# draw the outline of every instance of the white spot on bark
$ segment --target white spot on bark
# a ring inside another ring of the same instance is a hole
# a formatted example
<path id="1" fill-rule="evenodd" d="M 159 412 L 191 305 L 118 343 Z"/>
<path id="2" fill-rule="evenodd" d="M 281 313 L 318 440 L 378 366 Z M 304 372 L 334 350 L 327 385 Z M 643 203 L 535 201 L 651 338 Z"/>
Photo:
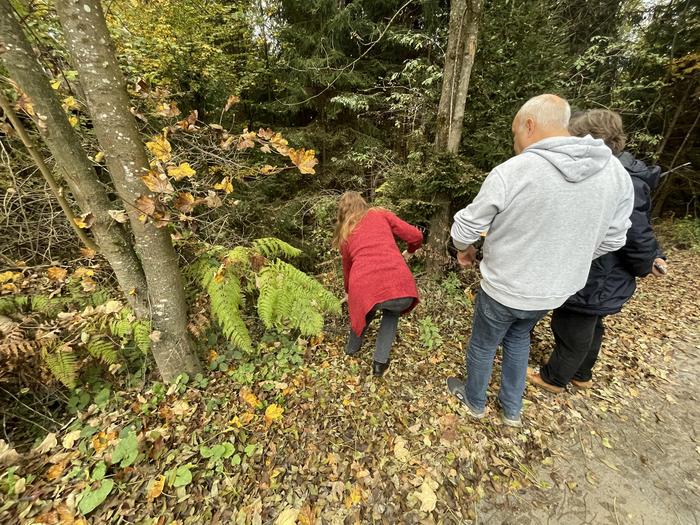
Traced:
<path id="1" fill-rule="evenodd" d="M 90 13 L 91 11 L 91 7 L 90 9 L 89 5 L 85 4 L 84 6 L 83 4 L 83 8 L 86 13 Z"/>

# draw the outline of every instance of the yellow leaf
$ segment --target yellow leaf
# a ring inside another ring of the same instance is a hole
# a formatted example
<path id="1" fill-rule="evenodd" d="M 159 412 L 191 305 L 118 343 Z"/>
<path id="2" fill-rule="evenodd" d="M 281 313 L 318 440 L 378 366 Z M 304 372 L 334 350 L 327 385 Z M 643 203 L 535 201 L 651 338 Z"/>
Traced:
<path id="1" fill-rule="evenodd" d="M 175 103 L 169 103 L 165 102 L 157 105 L 156 114 L 167 118 L 171 118 L 176 116 L 180 114 L 180 110 L 177 107 Z"/>
<path id="2" fill-rule="evenodd" d="M 168 167 L 168 175 L 178 181 L 186 177 L 188 178 L 194 176 L 196 172 L 189 164 L 185 162 L 176 167 Z"/>
<path id="3" fill-rule="evenodd" d="M 266 140 L 270 140 L 274 136 L 274 132 L 269 128 L 266 129 L 260 128 L 257 134 L 259 138 Z"/>
<path id="4" fill-rule="evenodd" d="M 394 456 L 402 462 L 409 462 L 411 455 L 409 451 L 406 447 L 406 440 L 398 436 L 395 441 L 394 448 Z"/>
<path id="5" fill-rule="evenodd" d="M 117 438 L 117 434 L 115 431 L 107 433 L 103 431 L 92 437 L 91 442 L 94 449 L 98 453 L 103 450 L 113 442 Z"/>
<path id="6" fill-rule="evenodd" d="M 260 171 L 263 175 L 267 175 L 272 173 L 276 171 L 277 169 L 269 164 L 264 166 L 260 169 Z"/>
<path id="7" fill-rule="evenodd" d="M 57 267 L 50 267 L 47 271 L 47 275 L 50 280 L 57 281 L 62 281 L 66 278 L 67 270 L 63 268 Z"/>
<path id="8" fill-rule="evenodd" d="M 94 161 L 97 163 L 99 163 L 104 159 L 105 155 L 103 151 L 100 151 L 96 153 L 94 157 Z"/>
<path id="9" fill-rule="evenodd" d="M 319 162 L 315 157 L 315 150 L 306 150 L 302 148 L 299 150 L 289 149 L 287 154 L 293 163 L 299 170 L 302 174 L 315 174 L 314 166 Z"/>
<path id="10" fill-rule="evenodd" d="M 278 419 L 283 415 L 284 409 L 276 404 L 271 404 L 266 408 L 264 418 L 267 425 L 271 425 L 274 420 Z"/>
<path id="11" fill-rule="evenodd" d="M 415 497 L 421 501 L 421 505 L 420 510 L 424 512 L 432 512 L 436 507 L 437 501 L 437 497 L 433 489 L 431 481 L 427 479 L 423 481 L 419 491 L 414 493 Z"/>
<path id="12" fill-rule="evenodd" d="M 362 492 L 360 488 L 356 486 L 351 492 L 349 496 L 346 498 L 345 503 L 346 507 L 350 507 L 353 505 L 359 504 L 363 498 Z"/>
<path id="13" fill-rule="evenodd" d="M 70 97 L 66 97 L 63 101 L 63 106 L 65 110 L 79 109 L 79 105 L 75 98 L 72 96 L 68 96 Z"/>
<path id="14" fill-rule="evenodd" d="M 76 441 L 80 438 L 81 432 L 80 430 L 75 430 L 65 435 L 62 441 L 62 446 L 66 449 L 72 449 L 72 448 Z"/>
<path id="15" fill-rule="evenodd" d="M 74 115 L 70 115 L 68 118 L 68 120 L 71 126 L 75 128 L 76 127 L 77 127 L 79 123 L 79 118 Z"/>
<path id="16" fill-rule="evenodd" d="M 277 133 L 270 139 L 270 143 L 274 149 L 283 155 L 287 155 L 290 149 L 287 145 L 288 145 L 288 141 L 282 137 L 281 133 Z"/>
<path id="17" fill-rule="evenodd" d="M 255 147 L 254 139 L 256 138 L 256 132 L 248 132 L 246 128 L 243 133 L 239 136 L 239 140 L 237 146 L 237 150 L 242 150 Z"/>
<path id="18" fill-rule="evenodd" d="M 194 196 L 188 192 L 181 192 L 176 198 L 173 203 L 174 208 L 183 213 L 188 213 L 192 211 L 196 203 Z"/>
<path id="19" fill-rule="evenodd" d="M 244 388 L 240 393 L 240 397 L 249 405 L 253 408 L 257 408 L 260 404 L 259 400 L 255 394 L 249 390 Z"/>
<path id="20" fill-rule="evenodd" d="M 0 273 L 0 283 L 4 283 L 10 281 L 15 281 L 20 278 L 22 274 L 19 272 L 6 271 L 2 273 Z"/>
<path id="21" fill-rule="evenodd" d="M 13 283 L 5 283 L 0 287 L 0 291 L 5 292 L 11 293 L 15 293 L 19 290 L 18 289 Z"/>
<path id="22" fill-rule="evenodd" d="M 146 143 L 146 146 L 156 159 L 162 162 L 166 162 L 171 159 L 171 154 L 172 148 L 169 142 L 164 135 L 159 135 L 155 137 L 154 136 L 153 140 Z"/>
<path id="23" fill-rule="evenodd" d="M 84 267 L 80 267 L 75 270 L 73 275 L 78 278 L 81 278 L 85 276 L 94 276 L 94 270 Z"/>
<path id="24" fill-rule="evenodd" d="M 58 90 L 60 87 L 62 83 L 62 80 L 60 79 L 55 79 L 51 81 L 51 86 L 53 90 Z"/>
<path id="25" fill-rule="evenodd" d="M 92 213 L 89 212 L 73 218 L 74 223 L 81 229 L 89 229 L 93 224 L 95 219 Z"/>
<path id="26" fill-rule="evenodd" d="M 165 475 L 160 475 L 151 481 L 149 489 L 147 495 L 148 499 L 155 499 L 161 495 L 164 487 L 165 481 Z"/>
<path id="27" fill-rule="evenodd" d="M 142 176 L 141 179 L 148 188 L 150 190 L 156 193 L 162 193 L 169 194 L 174 192 L 174 189 L 165 175 L 151 171 L 146 175 Z"/>
<path id="28" fill-rule="evenodd" d="M 128 221 L 128 217 L 125 210 L 108 210 L 108 215 L 114 220 L 119 223 L 125 223 Z"/>
<path id="29" fill-rule="evenodd" d="M 64 470 L 67 464 L 68 460 L 67 459 L 54 465 L 48 470 L 46 476 L 48 480 L 54 480 L 60 477 Z"/>
<path id="30" fill-rule="evenodd" d="M 227 100 L 226 104 L 224 108 L 224 112 L 227 112 L 233 105 L 237 104 L 240 100 L 239 96 L 234 95 L 230 95 Z"/>
<path id="31" fill-rule="evenodd" d="M 233 191 L 233 187 L 228 176 L 226 177 L 224 177 L 224 178 L 221 182 L 214 185 L 214 189 L 223 191 L 227 194 L 231 193 Z"/>
<path id="32" fill-rule="evenodd" d="M 290 507 L 282 511 L 278 516 L 273 525 L 296 525 L 297 518 L 299 514 L 300 510 Z"/>

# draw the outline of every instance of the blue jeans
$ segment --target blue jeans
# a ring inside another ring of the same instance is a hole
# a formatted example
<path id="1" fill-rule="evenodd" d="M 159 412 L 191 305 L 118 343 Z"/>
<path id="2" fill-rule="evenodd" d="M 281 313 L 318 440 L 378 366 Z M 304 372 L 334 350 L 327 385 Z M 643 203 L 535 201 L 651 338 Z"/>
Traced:
<path id="1" fill-rule="evenodd" d="M 525 388 L 530 342 L 530 331 L 548 311 L 527 311 L 510 308 L 496 301 L 481 290 L 478 294 L 475 305 L 471 337 L 466 358 L 467 378 L 465 386 L 467 400 L 478 412 L 485 409 L 487 391 L 497 347 L 502 344 L 503 354 L 499 400 L 507 418 L 519 418 L 522 406 L 522 396 Z"/>

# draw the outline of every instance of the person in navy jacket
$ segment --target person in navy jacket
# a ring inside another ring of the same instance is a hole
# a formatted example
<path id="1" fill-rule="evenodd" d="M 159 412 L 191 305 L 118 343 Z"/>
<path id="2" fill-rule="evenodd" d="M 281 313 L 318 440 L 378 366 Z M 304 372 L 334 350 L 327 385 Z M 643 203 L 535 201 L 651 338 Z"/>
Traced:
<path id="1" fill-rule="evenodd" d="M 586 286 L 553 312 L 551 326 L 555 339 L 555 347 L 547 363 L 538 370 L 528 370 L 528 380 L 536 386 L 555 393 L 563 391 L 569 382 L 579 389 L 592 387 L 592 370 L 598 358 L 604 331 L 603 320 L 605 316 L 620 312 L 623 306 L 632 296 L 636 288 L 636 278 L 652 274 L 658 278 L 667 272 L 665 257 L 655 237 L 650 220 L 651 204 L 651 193 L 659 182 L 661 169 L 657 166 L 648 166 L 624 150 L 626 140 L 620 116 L 610 110 L 595 109 L 572 116 L 569 128 L 572 135 L 584 136 L 588 135 L 603 139 L 630 175 L 634 189 L 635 198 L 630 227 L 624 247 L 593 260 Z"/>

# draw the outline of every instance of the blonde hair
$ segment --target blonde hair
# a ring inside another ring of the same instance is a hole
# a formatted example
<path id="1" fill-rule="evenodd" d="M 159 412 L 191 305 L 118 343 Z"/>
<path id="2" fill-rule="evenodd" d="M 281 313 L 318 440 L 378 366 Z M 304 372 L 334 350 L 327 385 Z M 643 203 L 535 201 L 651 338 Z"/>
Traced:
<path id="1" fill-rule="evenodd" d="M 557 127 L 565 129 L 568 127 L 569 121 L 571 114 L 570 106 L 566 100 L 556 95 L 548 94 L 542 94 L 534 97 L 525 102 L 516 115 L 522 125 L 529 116 L 538 124 L 545 127 Z"/>
<path id="2" fill-rule="evenodd" d="M 337 214 L 336 223 L 332 243 L 334 248 L 339 249 L 348 238 L 356 226 L 369 210 L 371 208 L 359 192 L 349 191 L 343 194 L 339 200 Z"/>
<path id="3" fill-rule="evenodd" d="M 612 151 L 614 155 L 618 155 L 623 152 L 626 144 L 626 136 L 624 132 L 622 119 L 618 113 L 604 109 L 593 109 L 574 116 L 569 125 L 569 130 L 572 135 L 581 136 L 590 135 L 596 138 L 602 139 L 605 143 Z"/>

